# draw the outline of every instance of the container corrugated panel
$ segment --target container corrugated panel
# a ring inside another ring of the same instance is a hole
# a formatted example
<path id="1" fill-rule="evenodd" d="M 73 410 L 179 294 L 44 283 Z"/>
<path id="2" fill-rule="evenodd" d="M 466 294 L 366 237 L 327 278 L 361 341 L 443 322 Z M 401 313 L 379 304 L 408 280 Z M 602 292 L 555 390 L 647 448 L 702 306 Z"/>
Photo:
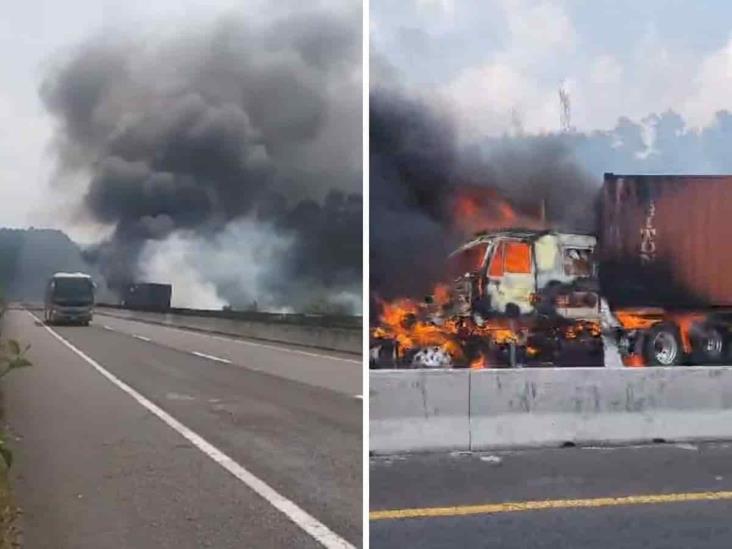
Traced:
<path id="1" fill-rule="evenodd" d="M 658 176 L 606 174 L 603 189 L 600 230 L 600 274 L 602 290 L 612 305 L 658 305 L 668 307 L 699 307 L 732 306 L 732 176 Z"/>

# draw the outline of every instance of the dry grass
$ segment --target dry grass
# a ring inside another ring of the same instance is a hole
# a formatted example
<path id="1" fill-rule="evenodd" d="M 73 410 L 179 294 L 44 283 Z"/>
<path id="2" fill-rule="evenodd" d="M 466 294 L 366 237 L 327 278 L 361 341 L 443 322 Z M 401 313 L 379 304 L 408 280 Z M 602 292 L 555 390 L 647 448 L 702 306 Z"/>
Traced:
<path id="1" fill-rule="evenodd" d="M 19 540 L 19 534 L 17 522 L 19 511 L 14 502 L 10 488 L 9 479 L 9 471 L 3 460 L 0 459 L 0 549 L 10 549 L 20 547 Z"/>
<path id="2" fill-rule="evenodd" d="M 20 510 L 16 505 L 11 490 L 9 468 L 4 459 L 0 458 L 0 549 L 13 549 L 21 546 L 21 538 L 18 526 L 18 519 L 20 514 Z M 4 313 L 6 309 L 6 305 L 0 294 L 0 333 L 2 330 L 2 321 Z M 4 424 L 4 405 L 2 391 L 0 388 L 0 424 Z M 0 432 L 0 440 L 4 434 Z"/>

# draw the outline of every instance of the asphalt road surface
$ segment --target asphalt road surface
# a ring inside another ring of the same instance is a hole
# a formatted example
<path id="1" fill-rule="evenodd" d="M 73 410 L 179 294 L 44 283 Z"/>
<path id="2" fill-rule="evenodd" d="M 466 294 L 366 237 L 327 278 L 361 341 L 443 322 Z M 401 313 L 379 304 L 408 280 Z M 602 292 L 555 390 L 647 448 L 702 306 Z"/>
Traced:
<path id="1" fill-rule="evenodd" d="M 732 444 L 710 443 L 698 445 L 685 444 L 614 448 L 574 448 L 485 453 L 463 453 L 372 458 L 370 466 L 370 547 L 377 549 L 409 547 L 432 549 L 473 547 L 477 548 L 710 549 L 732 548 Z"/>
<path id="2" fill-rule="evenodd" d="M 15 458 L 12 474 L 16 498 L 23 511 L 21 525 L 26 548 L 120 548 L 346 547 L 362 545 L 362 410 L 359 363 L 350 358 L 321 352 L 306 354 L 275 345 L 259 346 L 127 320 L 97 317 L 91 327 L 52 327 L 53 334 L 26 311 L 10 310 L 3 321 L 3 335 L 32 345 L 29 357 L 35 366 L 15 372 L 3 380 L 4 417 Z"/>
<path id="3" fill-rule="evenodd" d="M 94 324 L 109 330 L 119 331 L 137 338 L 146 338 L 160 344 L 184 351 L 201 353 L 235 363 L 244 363 L 248 368 L 353 396 L 361 396 L 363 383 L 362 360 L 358 357 L 350 354 L 325 351 L 256 340 L 249 340 L 176 328 L 150 323 L 143 323 L 97 312 L 95 318 Z"/>

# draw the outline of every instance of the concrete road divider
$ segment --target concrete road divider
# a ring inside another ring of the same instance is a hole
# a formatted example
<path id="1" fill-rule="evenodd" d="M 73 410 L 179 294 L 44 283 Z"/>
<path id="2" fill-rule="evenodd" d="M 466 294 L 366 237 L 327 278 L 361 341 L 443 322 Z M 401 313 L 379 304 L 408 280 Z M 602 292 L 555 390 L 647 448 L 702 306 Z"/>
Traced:
<path id="1" fill-rule="evenodd" d="M 445 428 L 432 425 L 440 414 L 424 414 L 412 435 L 416 406 L 403 404 L 417 399 L 410 392 L 424 373 L 417 371 L 390 372 L 385 379 L 382 372 L 371 372 L 372 398 L 370 407 L 372 419 L 372 449 L 378 453 L 413 452 L 436 450 L 479 450 L 541 446 L 640 443 L 660 440 L 671 441 L 716 440 L 732 439 L 732 367 L 680 367 L 674 368 L 616 369 L 587 368 L 461 371 L 444 371 L 442 377 L 431 377 L 425 402 L 429 403 L 438 396 L 441 407 L 448 401 L 453 412 L 465 411 L 465 418 L 452 418 L 454 427 L 468 422 L 468 443 L 462 431 L 449 438 L 444 435 Z M 467 397 L 462 389 L 466 381 L 469 388 Z M 460 404 L 467 398 L 467 411 Z M 443 387 L 434 387 L 436 382 L 443 382 Z M 400 398 L 399 389 L 408 394 Z M 384 434 L 400 433 L 398 437 Z M 384 403 L 387 393 L 391 399 Z"/>
<path id="2" fill-rule="evenodd" d="M 362 352 L 362 331 L 360 326 L 341 326 L 319 325 L 317 319 L 306 322 L 301 318 L 282 318 L 290 315 L 249 315 L 254 318 L 229 318 L 215 315 L 210 311 L 202 311 L 202 315 L 197 315 L 193 312 L 179 313 L 162 313 L 98 306 L 95 310 L 96 314 L 146 322 L 219 334 L 250 338 L 279 343 L 285 343 L 358 354 Z"/>
<path id="3" fill-rule="evenodd" d="M 408 451 L 433 451 L 469 448 L 469 371 L 425 370 L 406 371 L 383 370 L 370 373 L 370 450 L 376 453 L 394 453 Z"/>
<path id="4" fill-rule="evenodd" d="M 656 439 L 671 440 L 716 439 L 732 438 L 732 368 L 673 368 L 619 369 L 571 369 L 492 371 L 472 372 L 471 377 L 470 416 L 472 448 L 477 450 L 490 448 L 574 444 L 649 442 Z"/>

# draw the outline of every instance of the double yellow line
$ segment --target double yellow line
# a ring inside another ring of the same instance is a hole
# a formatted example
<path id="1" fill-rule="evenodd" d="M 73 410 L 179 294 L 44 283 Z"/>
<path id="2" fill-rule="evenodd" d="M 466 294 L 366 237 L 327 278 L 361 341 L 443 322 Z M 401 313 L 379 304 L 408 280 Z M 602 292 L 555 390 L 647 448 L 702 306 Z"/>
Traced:
<path id="1" fill-rule="evenodd" d="M 461 506 L 370 511 L 369 516 L 370 520 L 393 520 L 415 518 L 455 517 L 459 516 L 547 510 L 582 508 L 596 508 L 618 506 L 660 504 L 705 501 L 732 500 L 732 491 L 718 491 L 712 492 L 677 493 L 663 494 L 634 495 L 621 497 L 611 497 L 584 499 L 569 499 L 514 502 Z"/>

